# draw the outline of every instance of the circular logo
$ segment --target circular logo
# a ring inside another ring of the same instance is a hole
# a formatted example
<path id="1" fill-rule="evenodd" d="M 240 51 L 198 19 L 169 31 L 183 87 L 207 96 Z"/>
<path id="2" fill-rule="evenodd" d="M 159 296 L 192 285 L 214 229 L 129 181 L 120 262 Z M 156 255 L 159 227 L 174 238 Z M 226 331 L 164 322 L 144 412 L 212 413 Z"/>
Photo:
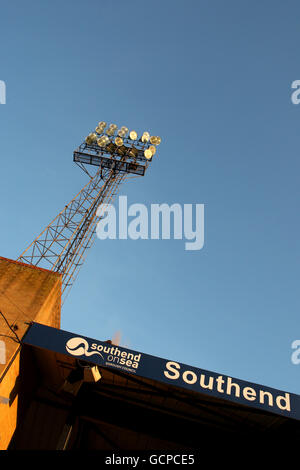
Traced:
<path id="1" fill-rule="evenodd" d="M 67 341 L 66 345 L 66 349 L 69 354 L 76 356 L 85 355 L 85 352 L 88 351 L 89 346 L 87 341 L 84 339 L 79 337 L 75 337 Z"/>
<path id="2" fill-rule="evenodd" d="M 88 349 L 89 349 L 89 345 L 87 341 L 83 338 L 79 337 L 74 337 L 67 341 L 66 345 L 66 349 L 68 353 L 74 356 L 81 356 L 83 355 L 88 357 L 96 354 L 100 356 L 104 359 L 101 353 L 97 351 L 93 351 L 89 352 Z"/>

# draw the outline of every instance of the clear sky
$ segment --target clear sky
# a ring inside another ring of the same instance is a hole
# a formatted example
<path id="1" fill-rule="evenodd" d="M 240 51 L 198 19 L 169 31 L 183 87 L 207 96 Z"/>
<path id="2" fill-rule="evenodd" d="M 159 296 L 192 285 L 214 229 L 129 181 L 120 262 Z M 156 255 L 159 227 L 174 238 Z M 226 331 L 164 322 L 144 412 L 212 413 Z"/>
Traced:
<path id="1" fill-rule="evenodd" d="M 192 0 L 66 1 L 27 1 L 2 2 L 0 16 L 1 78 L 7 85 L 7 103 L 0 106 L 1 166 L 0 204 L 1 210 L 1 256 L 15 259 L 81 188 L 88 178 L 72 161 L 72 152 L 101 120 L 162 136 L 162 143 L 150 169 L 144 178 L 134 180 L 121 187 L 120 195 L 128 195 L 128 203 L 205 204 L 205 244 L 201 251 L 185 251 L 183 240 L 96 240 L 62 310 L 62 328 L 100 340 L 107 340 L 119 329 L 122 334 L 122 344 L 134 349 L 246 380 L 300 394 L 300 367 L 291 363 L 291 342 L 300 338 L 299 301 L 299 178 L 300 106 L 291 102 L 291 83 L 299 78 L 300 3 L 296 1 Z"/>

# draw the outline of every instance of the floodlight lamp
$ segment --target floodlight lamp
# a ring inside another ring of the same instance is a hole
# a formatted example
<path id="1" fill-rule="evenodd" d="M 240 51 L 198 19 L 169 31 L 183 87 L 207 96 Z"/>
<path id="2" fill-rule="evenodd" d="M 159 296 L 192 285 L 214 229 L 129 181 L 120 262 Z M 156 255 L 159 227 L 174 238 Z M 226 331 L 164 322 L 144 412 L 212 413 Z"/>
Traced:
<path id="1" fill-rule="evenodd" d="M 129 156 L 134 157 L 132 158 L 136 158 L 138 155 L 138 151 L 135 147 L 131 147 L 133 148 L 129 149 L 129 153 L 128 151 Z"/>
<path id="2" fill-rule="evenodd" d="M 109 142 L 109 138 L 105 135 L 101 137 L 97 140 L 98 145 L 101 147 L 102 147 L 106 146 Z"/>
<path id="3" fill-rule="evenodd" d="M 113 136 L 115 132 L 115 129 L 110 127 L 106 130 L 106 134 L 110 136 Z"/>
<path id="4" fill-rule="evenodd" d="M 128 149 L 126 146 L 122 145 L 120 146 L 118 146 L 117 149 L 117 153 L 122 156 L 125 155 Z"/>
<path id="5" fill-rule="evenodd" d="M 154 145 L 159 145 L 161 142 L 161 138 L 157 136 L 152 136 L 150 139 L 150 143 Z"/>
<path id="6" fill-rule="evenodd" d="M 102 122 L 99 122 L 97 127 L 96 128 L 96 132 L 99 134 L 103 133 L 104 130 L 106 126 L 106 123 L 104 121 L 100 121 Z"/>
<path id="7" fill-rule="evenodd" d="M 136 131 L 132 130 L 134 131 L 131 131 L 129 135 L 131 140 L 135 140 L 137 139 L 137 135 Z"/>
<path id="8" fill-rule="evenodd" d="M 129 131 L 127 127 L 125 126 L 123 126 L 119 129 L 118 134 L 121 137 L 125 137 L 126 135 Z"/>
<path id="9" fill-rule="evenodd" d="M 149 141 L 150 137 L 150 136 L 149 132 L 144 132 L 141 138 L 141 140 L 143 143 L 147 143 Z"/>
<path id="10" fill-rule="evenodd" d="M 118 130 L 118 136 L 121 137 L 125 137 L 126 133 L 122 128 Z"/>
<path id="11" fill-rule="evenodd" d="M 156 147 L 154 145 L 150 145 L 152 146 L 149 146 L 149 149 L 151 152 L 153 156 L 156 152 Z"/>
<path id="12" fill-rule="evenodd" d="M 120 137 L 116 137 L 115 142 L 115 144 L 119 147 L 123 145 L 123 139 Z"/>
<path id="13" fill-rule="evenodd" d="M 97 137 L 98 136 L 94 133 L 90 133 L 86 138 L 85 140 L 88 145 L 90 145 L 96 141 Z"/>
<path id="14" fill-rule="evenodd" d="M 152 158 L 152 153 L 150 149 L 149 148 L 145 150 L 144 153 L 145 158 L 149 160 L 150 159 Z"/>
<path id="15" fill-rule="evenodd" d="M 108 144 L 106 148 L 108 152 L 113 153 L 116 151 L 117 147 L 114 143 L 110 142 L 109 145 Z"/>

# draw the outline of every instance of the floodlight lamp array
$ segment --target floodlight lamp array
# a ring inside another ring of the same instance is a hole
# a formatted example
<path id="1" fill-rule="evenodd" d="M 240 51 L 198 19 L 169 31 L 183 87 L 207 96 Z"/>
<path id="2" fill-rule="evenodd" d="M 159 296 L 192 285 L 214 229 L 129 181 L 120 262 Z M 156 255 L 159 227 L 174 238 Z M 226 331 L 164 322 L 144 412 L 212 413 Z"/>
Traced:
<path id="1" fill-rule="evenodd" d="M 144 160 L 151 161 L 153 156 L 156 154 L 156 148 L 161 142 L 161 138 L 157 136 L 151 136 L 149 132 L 143 132 L 139 138 L 135 130 L 130 130 L 125 126 L 119 127 L 115 124 L 106 125 L 108 124 L 102 120 L 96 127 L 94 132 L 90 133 L 85 140 L 85 145 L 92 148 L 93 150 L 97 149 L 101 151 L 101 153 L 107 153 L 113 156 L 125 157 L 126 156 L 130 157 L 135 160 Z"/>

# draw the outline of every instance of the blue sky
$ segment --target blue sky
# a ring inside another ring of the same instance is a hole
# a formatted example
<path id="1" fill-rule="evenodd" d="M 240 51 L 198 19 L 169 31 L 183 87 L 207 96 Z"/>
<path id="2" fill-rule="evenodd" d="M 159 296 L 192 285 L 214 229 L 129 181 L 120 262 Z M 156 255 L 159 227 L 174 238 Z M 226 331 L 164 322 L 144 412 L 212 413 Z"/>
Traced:
<path id="1" fill-rule="evenodd" d="M 299 303 L 299 141 L 300 107 L 291 103 L 291 83 L 299 78 L 300 5 L 295 1 L 169 1 L 55 1 L 28 1 L 2 5 L 0 23 L 1 57 L 0 77 L 7 85 L 7 104 L 0 105 L 1 167 L 0 201 L 2 225 L 0 235 L 1 255 L 15 259 L 88 180 L 72 160 L 72 152 L 99 121 L 103 120 L 161 136 L 162 143 L 150 169 L 144 178 L 134 180 L 121 187 L 120 195 L 128 195 L 128 203 L 205 204 L 205 245 L 201 251 L 185 251 L 183 240 L 96 240 L 62 310 L 62 328 L 102 340 L 110 338 L 116 330 L 121 330 L 123 344 L 137 350 L 300 394 L 300 367 L 291 363 L 291 341 L 300 338 Z"/>

